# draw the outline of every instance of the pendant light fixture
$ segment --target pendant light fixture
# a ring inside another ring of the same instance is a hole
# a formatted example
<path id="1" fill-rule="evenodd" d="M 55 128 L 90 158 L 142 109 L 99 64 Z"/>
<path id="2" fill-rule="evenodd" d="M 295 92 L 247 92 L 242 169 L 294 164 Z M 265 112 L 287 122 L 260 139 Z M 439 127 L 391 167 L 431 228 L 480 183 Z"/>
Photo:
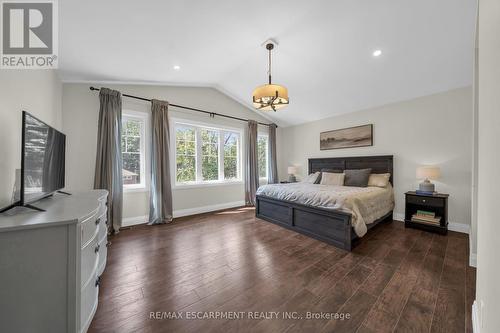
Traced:
<path id="1" fill-rule="evenodd" d="M 265 46 L 268 51 L 269 62 L 268 65 L 268 84 L 263 85 L 256 88 L 253 92 L 253 104 L 256 109 L 264 111 L 276 111 L 278 109 L 282 108 L 289 104 L 288 92 L 287 88 L 281 85 L 276 84 L 272 84 L 271 71 L 271 65 L 272 61 L 271 52 L 276 44 L 276 43 L 270 40 L 267 41 Z"/>

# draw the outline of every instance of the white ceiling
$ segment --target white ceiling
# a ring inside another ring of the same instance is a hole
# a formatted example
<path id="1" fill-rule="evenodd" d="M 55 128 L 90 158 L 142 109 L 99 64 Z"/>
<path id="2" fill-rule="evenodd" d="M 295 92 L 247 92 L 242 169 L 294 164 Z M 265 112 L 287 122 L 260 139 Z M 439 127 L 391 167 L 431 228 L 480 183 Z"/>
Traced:
<path id="1" fill-rule="evenodd" d="M 472 64 L 475 6 L 476 0 L 316 0 L 302 1 L 268 0 L 168 1 L 106 0 L 60 0 L 60 71 L 62 79 L 68 81 L 116 81 L 215 86 L 251 108 L 251 93 L 257 85 L 266 84 L 267 54 L 261 43 L 271 36 L 280 44 L 274 54 L 273 81 L 289 87 L 290 105 L 276 113 L 268 113 L 280 126 L 287 126 L 470 85 L 472 80 Z M 371 55 L 376 48 L 384 53 L 376 59 Z M 174 71 L 173 65 L 181 65 L 181 71 Z M 211 105 L 192 105 L 209 109 Z"/>

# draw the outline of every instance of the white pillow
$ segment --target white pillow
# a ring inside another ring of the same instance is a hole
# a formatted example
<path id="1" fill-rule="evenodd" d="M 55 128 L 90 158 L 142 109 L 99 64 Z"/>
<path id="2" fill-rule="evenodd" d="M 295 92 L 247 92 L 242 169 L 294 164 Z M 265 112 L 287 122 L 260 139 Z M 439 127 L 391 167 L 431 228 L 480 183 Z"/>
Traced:
<path id="1" fill-rule="evenodd" d="M 390 175 L 390 173 L 386 173 L 382 174 L 370 174 L 368 182 L 368 186 L 386 188 L 389 183 Z"/>
<path id="2" fill-rule="evenodd" d="M 320 172 L 316 172 L 307 176 L 303 181 L 303 183 L 308 183 L 313 184 L 315 183 L 317 179 L 320 174 Z"/>
<path id="3" fill-rule="evenodd" d="M 322 176 L 320 183 L 322 185 L 334 185 L 343 186 L 344 184 L 345 173 L 334 173 L 324 172 L 323 171 Z"/>

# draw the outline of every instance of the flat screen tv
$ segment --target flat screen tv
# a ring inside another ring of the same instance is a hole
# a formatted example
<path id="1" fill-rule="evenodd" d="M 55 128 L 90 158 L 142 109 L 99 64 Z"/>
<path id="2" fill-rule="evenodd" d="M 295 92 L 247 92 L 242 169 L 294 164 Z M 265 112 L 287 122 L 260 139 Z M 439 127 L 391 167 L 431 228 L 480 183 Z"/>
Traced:
<path id="1" fill-rule="evenodd" d="M 65 135 L 27 112 L 23 111 L 22 148 L 21 173 L 20 205 L 27 205 L 48 196 L 65 187 L 65 145 L 66 139 Z"/>

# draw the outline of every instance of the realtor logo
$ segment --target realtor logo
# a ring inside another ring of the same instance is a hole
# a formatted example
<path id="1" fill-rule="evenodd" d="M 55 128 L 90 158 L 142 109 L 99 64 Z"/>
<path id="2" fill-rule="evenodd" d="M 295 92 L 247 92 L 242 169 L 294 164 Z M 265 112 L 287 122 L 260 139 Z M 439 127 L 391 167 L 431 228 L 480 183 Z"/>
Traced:
<path id="1" fill-rule="evenodd" d="M 29 1 L 31 2 L 15 1 L 4 1 L 1 3 L 2 33 L 2 43 L 1 60 L 0 64 L 3 69 L 13 68 L 18 69 L 44 69 L 57 68 L 57 2 L 49 0 L 41 1 Z"/>

